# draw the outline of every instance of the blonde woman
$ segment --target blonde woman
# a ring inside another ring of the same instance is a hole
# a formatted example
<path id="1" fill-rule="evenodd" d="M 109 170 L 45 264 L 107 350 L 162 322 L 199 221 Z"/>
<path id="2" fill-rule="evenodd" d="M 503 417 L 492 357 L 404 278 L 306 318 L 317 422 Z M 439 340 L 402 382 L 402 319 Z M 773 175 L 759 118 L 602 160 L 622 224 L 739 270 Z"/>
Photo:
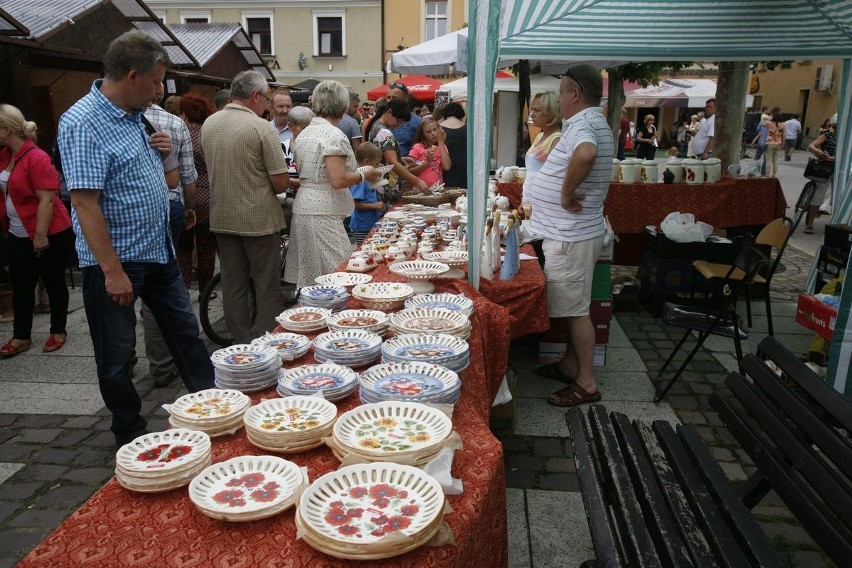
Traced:
<path id="1" fill-rule="evenodd" d="M 70 216 L 59 198 L 59 178 L 48 154 L 36 146 L 36 123 L 26 120 L 20 110 L 13 106 L 4 104 L 0 108 L 0 187 L 3 199 L 0 203 L 0 225 L 8 229 L 7 251 L 13 289 L 13 337 L 0 347 L 0 357 L 7 358 L 29 350 L 32 345 L 31 334 L 35 302 L 34 289 L 40 277 L 44 281 L 50 301 L 50 335 L 43 347 L 44 353 L 59 350 L 66 341 L 66 326 L 69 295 L 63 274 L 73 238 Z"/>
<path id="2" fill-rule="evenodd" d="M 657 128 L 654 123 L 656 118 L 649 113 L 645 118 L 643 126 L 637 131 L 637 158 L 651 160 L 655 159 L 656 150 L 658 145 L 657 132 Z"/>
<path id="3" fill-rule="evenodd" d="M 533 126 L 541 130 L 526 153 L 525 164 L 527 171 L 524 186 L 525 194 L 532 185 L 534 179 L 546 161 L 549 154 L 560 138 L 562 121 L 557 99 L 558 95 L 553 90 L 535 94 L 530 104 L 529 118 Z"/>

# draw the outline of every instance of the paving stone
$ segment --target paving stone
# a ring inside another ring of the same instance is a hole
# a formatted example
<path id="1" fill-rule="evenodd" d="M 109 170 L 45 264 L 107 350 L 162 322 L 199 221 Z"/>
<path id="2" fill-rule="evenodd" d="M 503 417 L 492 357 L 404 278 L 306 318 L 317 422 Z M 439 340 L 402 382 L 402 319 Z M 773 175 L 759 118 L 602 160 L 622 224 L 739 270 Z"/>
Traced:
<path id="1" fill-rule="evenodd" d="M 110 467 L 114 465 L 115 450 L 111 451 L 98 449 L 89 449 L 78 453 L 70 464 L 76 467 Z"/>
<path id="2" fill-rule="evenodd" d="M 536 486 L 536 475 L 534 471 L 517 469 L 506 471 L 506 483 L 507 487 L 522 489 L 529 489 Z"/>
<path id="3" fill-rule="evenodd" d="M 717 413 L 708 411 L 704 413 L 707 423 L 713 426 L 724 426 L 723 422 Z"/>
<path id="4" fill-rule="evenodd" d="M 0 414 L 0 427 L 7 427 L 12 425 L 17 419 L 20 416 L 16 414 L 9 414 L 3 413 L 5 414 Z"/>
<path id="5" fill-rule="evenodd" d="M 28 461 L 33 453 L 39 448 L 35 446 L 25 445 L 10 444 L 0 445 L 0 462 L 11 462 L 24 463 Z"/>
<path id="6" fill-rule="evenodd" d="M 6 519 L 12 515 L 21 507 L 21 503 L 17 502 L 9 501 L 0 501 L 0 524 L 4 523 Z"/>
<path id="7" fill-rule="evenodd" d="M 732 453 L 729 449 L 720 447 L 710 447 L 710 451 L 713 456 L 717 461 L 722 462 L 729 462 L 734 461 L 734 457 Z"/>
<path id="8" fill-rule="evenodd" d="M 114 434 L 110 431 L 105 431 L 97 434 L 88 440 L 86 444 L 89 446 L 93 446 L 115 448 L 115 438 Z"/>
<path id="9" fill-rule="evenodd" d="M 65 416 L 61 415 L 45 414 L 26 415 L 15 425 L 28 428 L 42 428 L 62 425 L 61 424 L 65 421 Z"/>
<path id="10" fill-rule="evenodd" d="M 526 438 L 518 436 L 500 436 L 498 437 L 503 445 L 504 453 L 525 452 L 529 452 L 530 450 L 528 442 Z"/>
<path id="11" fill-rule="evenodd" d="M 692 382 L 691 385 L 693 392 L 700 394 L 713 394 L 716 390 L 712 385 L 699 383 L 697 382 Z"/>
<path id="12" fill-rule="evenodd" d="M 708 426 L 695 426 L 696 430 L 704 441 L 709 444 L 716 441 L 716 437 L 712 428 Z"/>
<path id="13" fill-rule="evenodd" d="M 90 416 L 79 416 L 67 420 L 63 425 L 64 428 L 86 429 L 90 429 L 103 420 L 101 418 Z"/>
<path id="14" fill-rule="evenodd" d="M 64 431 L 62 429 L 54 428 L 26 428 L 21 431 L 16 439 L 17 442 L 46 444 L 51 442 Z"/>
<path id="15" fill-rule="evenodd" d="M 807 532 L 800 525 L 783 522 L 774 522 L 770 523 L 759 521 L 762 531 L 773 544 L 774 548 L 778 539 L 788 542 L 814 546 L 813 540 Z"/>
<path id="16" fill-rule="evenodd" d="M 92 486 L 99 487 L 113 476 L 115 470 L 105 467 L 89 467 L 85 468 L 76 468 L 72 469 L 62 476 L 63 478 Z"/>
<path id="17" fill-rule="evenodd" d="M 726 462 L 721 462 L 719 465 L 725 474 L 729 481 L 736 482 L 745 481 L 747 477 L 741 465 L 736 463 Z"/>
<path id="18" fill-rule="evenodd" d="M 567 491 L 579 491 L 579 483 L 576 475 L 565 473 L 546 473 L 541 475 L 539 482 L 539 488 L 541 489 Z"/>
<path id="19" fill-rule="evenodd" d="M 32 508 L 23 511 L 11 519 L 7 524 L 8 526 L 24 528 L 25 527 L 52 530 L 59 526 L 73 511 L 67 510 L 36 508 Z"/>
<path id="20" fill-rule="evenodd" d="M 539 471 L 542 467 L 543 461 L 537 457 L 521 455 L 512 455 L 507 457 L 506 462 L 507 468 L 511 470 L 526 470 Z"/>
<path id="21" fill-rule="evenodd" d="M 15 501 L 24 501 L 30 497 L 42 488 L 43 484 L 36 482 L 10 482 L 0 485 L 0 500 Z"/>
<path id="22" fill-rule="evenodd" d="M 706 424 L 707 422 L 703 414 L 699 412 L 693 411 L 678 411 L 678 415 L 684 423 L 695 425 L 700 424 Z"/>
<path id="23" fill-rule="evenodd" d="M 796 551 L 793 555 L 793 560 L 796 566 L 803 568 L 812 568 L 822 566 L 830 566 L 830 565 L 823 556 L 823 555 L 815 551 Z"/>
<path id="24" fill-rule="evenodd" d="M 556 438 L 535 438 L 533 441 L 534 454 L 537 456 L 550 457 L 558 457 L 564 455 L 561 440 Z"/>
<path id="25" fill-rule="evenodd" d="M 0 554 L 12 552 L 19 552 L 23 553 L 27 552 L 41 542 L 47 535 L 50 531 L 3 530 L 0 534 Z"/>
<path id="26" fill-rule="evenodd" d="M 9 557 L 10 558 L 0 558 L 0 568 L 13 568 L 17 563 L 17 558 L 13 558 Z M 0 536 L 2 536 L 2 533 L 0 533 Z"/>
<path id="27" fill-rule="evenodd" d="M 53 508 L 74 509 L 81 504 L 90 498 L 96 489 L 89 486 L 72 486 L 63 484 L 59 484 L 50 489 L 47 493 L 39 497 L 34 506 L 38 508 Z"/>
<path id="28" fill-rule="evenodd" d="M 71 430 L 53 442 L 53 445 L 59 447 L 75 447 L 81 444 L 83 441 L 92 436 L 91 431 L 85 429 L 81 430 Z"/>
<path id="29" fill-rule="evenodd" d="M 34 464 L 25 468 L 18 473 L 18 476 L 23 479 L 29 479 L 43 481 L 51 481 L 57 479 L 69 469 L 63 465 Z"/>
<path id="30" fill-rule="evenodd" d="M 674 408 L 680 412 L 681 409 L 692 410 L 699 408 L 697 399 L 693 396 L 674 394 L 668 394 L 666 399 L 671 405 Z"/>
<path id="31" fill-rule="evenodd" d="M 552 458 L 547 460 L 545 467 L 547 471 L 552 472 L 574 473 L 576 469 L 575 461 L 573 459 L 561 458 Z"/>
<path id="32" fill-rule="evenodd" d="M 795 517 L 787 507 L 783 507 L 759 504 L 752 509 L 752 512 L 755 517 L 760 518 L 765 521 L 769 519 L 783 518 L 784 519 L 795 519 Z"/>
<path id="33" fill-rule="evenodd" d="M 36 462 L 40 463 L 57 464 L 69 464 L 73 458 L 77 456 L 78 452 L 76 451 L 64 449 L 46 448 L 35 454 L 32 459 Z"/>
<path id="34" fill-rule="evenodd" d="M 0 445 L 14 438 L 18 435 L 18 430 L 9 429 L 0 433 Z"/>

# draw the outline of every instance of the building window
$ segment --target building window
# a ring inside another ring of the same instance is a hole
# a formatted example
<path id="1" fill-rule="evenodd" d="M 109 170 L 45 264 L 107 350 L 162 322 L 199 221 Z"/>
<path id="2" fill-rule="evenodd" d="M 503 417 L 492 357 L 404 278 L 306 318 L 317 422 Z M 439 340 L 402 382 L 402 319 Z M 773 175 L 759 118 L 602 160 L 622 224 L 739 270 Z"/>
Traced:
<path id="1" fill-rule="evenodd" d="M 346 55 L 345 11 L 335 10 L 313 10 L 314 36 L 314 57 L 331 56 L 341 57 Z"/>
<path id="2" fill-rule="evenodd" d="M 447 34 L 447 0 L 426 0 L 425 40 L 427 41 Z"/>
<path id="3" fill-rule="evenodd" d="M 273 33 L 274 25 L 272 12 L 242 12 L 242 25 L 256 49 L 263 55 L 275 55 Z"/>
<path id="4" fill-rule="evenodd" d="M 155 17 L 156 17 L 163 22 L 161 23 L 167 23 L 167 12 L 163 10 L 161 11 L 154 10 L 152 11 Z"/>
<path id="5" fill-rule="evenodd" d="M 190 12 L 180 12 L 180 20 L 182 24 L 186 24 L 211 23 L 211 13 L 208 11 L 194 11 Z"/>

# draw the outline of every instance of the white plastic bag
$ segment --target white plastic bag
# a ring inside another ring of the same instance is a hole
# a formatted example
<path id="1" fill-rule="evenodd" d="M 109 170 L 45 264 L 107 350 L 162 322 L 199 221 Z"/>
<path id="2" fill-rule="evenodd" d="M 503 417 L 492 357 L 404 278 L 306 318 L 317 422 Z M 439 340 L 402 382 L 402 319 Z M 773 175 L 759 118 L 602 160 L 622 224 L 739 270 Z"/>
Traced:
<path id="1" fill-rule="evenodd" d="M 661 224 L 661 228 L 665 236 L 673 241 L 681 243 L 694 242 L 703 242 L 713 231 L 713 227 L 705 223 L 699 221 L 695 221 L 694 215 L 687 213 L 673 212 L 668 214 Z"/>

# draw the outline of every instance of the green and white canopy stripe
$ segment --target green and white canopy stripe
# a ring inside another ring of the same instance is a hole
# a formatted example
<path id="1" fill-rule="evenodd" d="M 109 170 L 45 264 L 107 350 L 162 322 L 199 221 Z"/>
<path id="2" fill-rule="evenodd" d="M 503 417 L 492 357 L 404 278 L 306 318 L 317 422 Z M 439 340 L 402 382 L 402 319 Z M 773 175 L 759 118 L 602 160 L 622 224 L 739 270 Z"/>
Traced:
<path id="1" fill-rule="evenodd" d="M 834 222 L 852 224 L 852 68 L 852 0 L 475 0 L 471 3 L 470 22 L 478 31 L 487 30 L 487 36 L 470 34 L 470 42 L 477 46 L 468 50 L 468 69 L 487 67 L 498 50 L 500 60 L 528 59 L 534 61 L 567 62 L 596 61 L 695 61 L 844 59 L 839 113 L 837 165 L 834 182 Z M 852 395 L 852 366 L 852 285 L 844 288 L 830 359 L 828 380 L 841 392 Z M 479 127 L 469 130 L 469 187 L 473 195 L 486 190 L 479 172 L 487 171 L 489 152 L 473 152 L 472 147 L 491 146 Z M 480 116 L 487 109 L 489 114 L 494 70 L 488 69 L 491 75 L 472 80 L 469 86 L 468 112 Z M 477 200 L 476 207 L 469 207 L 469 225 L 472 237 L 479 237 L 484 208 Z M 497 30 L 493 23 L 494 10 L 500 10 L 502 22 Z M 470 250 L 473 258 L 478 258 L 478 250 L 472 243 Z M 472 283 L 478 285 L 478 275 L 470 274 Z"/>

